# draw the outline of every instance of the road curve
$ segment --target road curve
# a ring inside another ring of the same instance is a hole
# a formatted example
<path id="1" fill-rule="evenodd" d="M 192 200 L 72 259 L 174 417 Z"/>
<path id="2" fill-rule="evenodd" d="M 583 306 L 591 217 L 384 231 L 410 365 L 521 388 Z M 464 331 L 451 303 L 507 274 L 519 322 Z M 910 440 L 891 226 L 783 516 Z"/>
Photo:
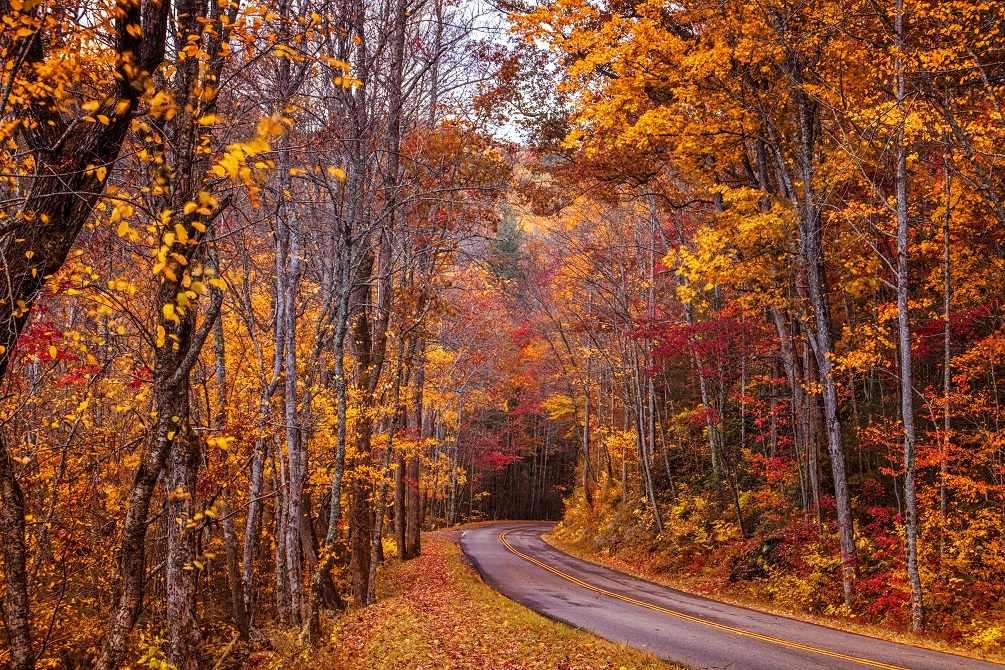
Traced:
<path id="1" fill-rule="evenodd" d="M 790 670 L 882 668 L 886 670 L 1004 670 L 1005 666 L 857 635 L 718 602 L 664 587 L 571 557 L 545 543 L 540 536 L 553 525 L 540 523 L 506 523 L 464 531 L 459 544 L 487 584 L 506 596 L 546 616 L 589 631 L 611 641 L 622 643 L 695 668 L 728 668 L 732 670 Z"/>

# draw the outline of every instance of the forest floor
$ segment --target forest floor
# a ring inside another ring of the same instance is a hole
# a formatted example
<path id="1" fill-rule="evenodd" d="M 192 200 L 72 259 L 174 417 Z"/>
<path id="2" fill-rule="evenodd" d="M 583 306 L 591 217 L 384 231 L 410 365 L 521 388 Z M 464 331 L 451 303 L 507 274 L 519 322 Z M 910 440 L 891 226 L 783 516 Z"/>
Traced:
<path id="1" fill-rule="evenodd" d="M 424 535 L 421 556 L 402 564 L 390 559 L 382 573 L 382 595 L 374 606 L 346 613 L 333 624 L 330 645 L 312 653 L 297 645 L 294 635 L 270 637 L 270 653 L 250 656 L 243 667 L 250 669 L 314 670 L 471 669 L 629 670 L 655 668 L 670 670 L 682 667 L 665 663 L 649 654 L 605 641 L 589 633 L 549 620 L 498 594 L 484 583 L 463 556 L 455 540 L 459 531 L 440 531 Z"/>
<path id="2" fill-rule="evenodd" d="M 902 630 L 874 623 L 853 620 L 846 617 L 819 615 L 796 609 L 782 607 L 768 600 L 752 597 L 741 588 L 719 579 L 711 581 L 701 574 L 686 576 L 668 572 L 659 567 L 667 562 L 658 552 L 633 552 L 629 555 L 599 551 L 586 543 L 570 541 L 550 532 L 542 536 L 547 543 L 572 556 L 652 582 L 692 594 L 703 596 L 726 603 L 871 637 L 1005 664 L 1005 652 L 969 645 L 957 640 L 950 641 L 937 636 L 937 632 L 922 637 Z"/>

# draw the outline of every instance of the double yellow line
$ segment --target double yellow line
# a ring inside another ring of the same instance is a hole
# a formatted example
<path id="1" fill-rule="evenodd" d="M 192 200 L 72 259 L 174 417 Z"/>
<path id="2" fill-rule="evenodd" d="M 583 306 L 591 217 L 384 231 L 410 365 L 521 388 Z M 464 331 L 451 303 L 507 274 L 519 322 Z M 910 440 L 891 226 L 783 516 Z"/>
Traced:
<path id="1" fill-rule="evenodd" d="M 774 637 L 759 634 L 681 613 L 600 588 L 559 570 L 515 549 L 506 539 L 506 535 L 513 529 L 509 529 L 499 535 L 500 542 L 512 553 L 552 573 L 585 589 L 613 598 L 688 621 L 708 626 L 734 634 L 776 644 L 790 648 L 848 661 L 872 667 L 888 670 L 909 670 L 908 668 L 879 662 L 805 645 Z"/>

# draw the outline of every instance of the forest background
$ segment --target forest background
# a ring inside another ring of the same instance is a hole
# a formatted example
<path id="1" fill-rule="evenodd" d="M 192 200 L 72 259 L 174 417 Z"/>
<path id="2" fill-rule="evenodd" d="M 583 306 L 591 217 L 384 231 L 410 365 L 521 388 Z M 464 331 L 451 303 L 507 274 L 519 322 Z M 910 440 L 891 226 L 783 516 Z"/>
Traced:
<path id="1" fill-rule="evenodd" d="M 2 62 L 0 210 L 0 537 L 5 665 L 15 668 L 207 667 L 233 639 L 246 651 L 268 630 L 300 630 L 305 649 L 325 641 L 331 613 L 374 603 L 380 562 L 419 554 L 421 529 L 480 519 L 564 517 L 558 539 L 789 608 L 883 625 L 993 649 L 1005 644 L 1005 432 L 997 376 L 1005 351 L 1002 300 L 1005 217 L 1002 8 L 996 3 L 863 0 L 507 3 L 490 7 L 442 0 L 273 1 L 0 0 Z"/>

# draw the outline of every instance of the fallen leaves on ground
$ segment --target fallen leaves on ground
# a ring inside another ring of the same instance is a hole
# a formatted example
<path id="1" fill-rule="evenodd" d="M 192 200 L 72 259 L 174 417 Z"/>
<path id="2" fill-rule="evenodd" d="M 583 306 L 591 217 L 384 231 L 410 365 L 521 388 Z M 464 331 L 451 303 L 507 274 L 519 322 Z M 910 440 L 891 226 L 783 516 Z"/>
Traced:
<path id="1" fill-rule="evenodd" d="M 341 646 L 347 656 L 347 667 L 379 670 L 395 668 L 513 669 L 606 670 L 672 667 L 647 654 L 604 641 L 589 634 L 548 620 L 501 596 L 485 585 L 465 562 L 456 544 L 444 539 L 428 538 L 421 557 L 389 569 L 387 575 L 388 595 L 375 605 L 348 615 L 339 622 L 332 634 L 332 645 Z"/>

